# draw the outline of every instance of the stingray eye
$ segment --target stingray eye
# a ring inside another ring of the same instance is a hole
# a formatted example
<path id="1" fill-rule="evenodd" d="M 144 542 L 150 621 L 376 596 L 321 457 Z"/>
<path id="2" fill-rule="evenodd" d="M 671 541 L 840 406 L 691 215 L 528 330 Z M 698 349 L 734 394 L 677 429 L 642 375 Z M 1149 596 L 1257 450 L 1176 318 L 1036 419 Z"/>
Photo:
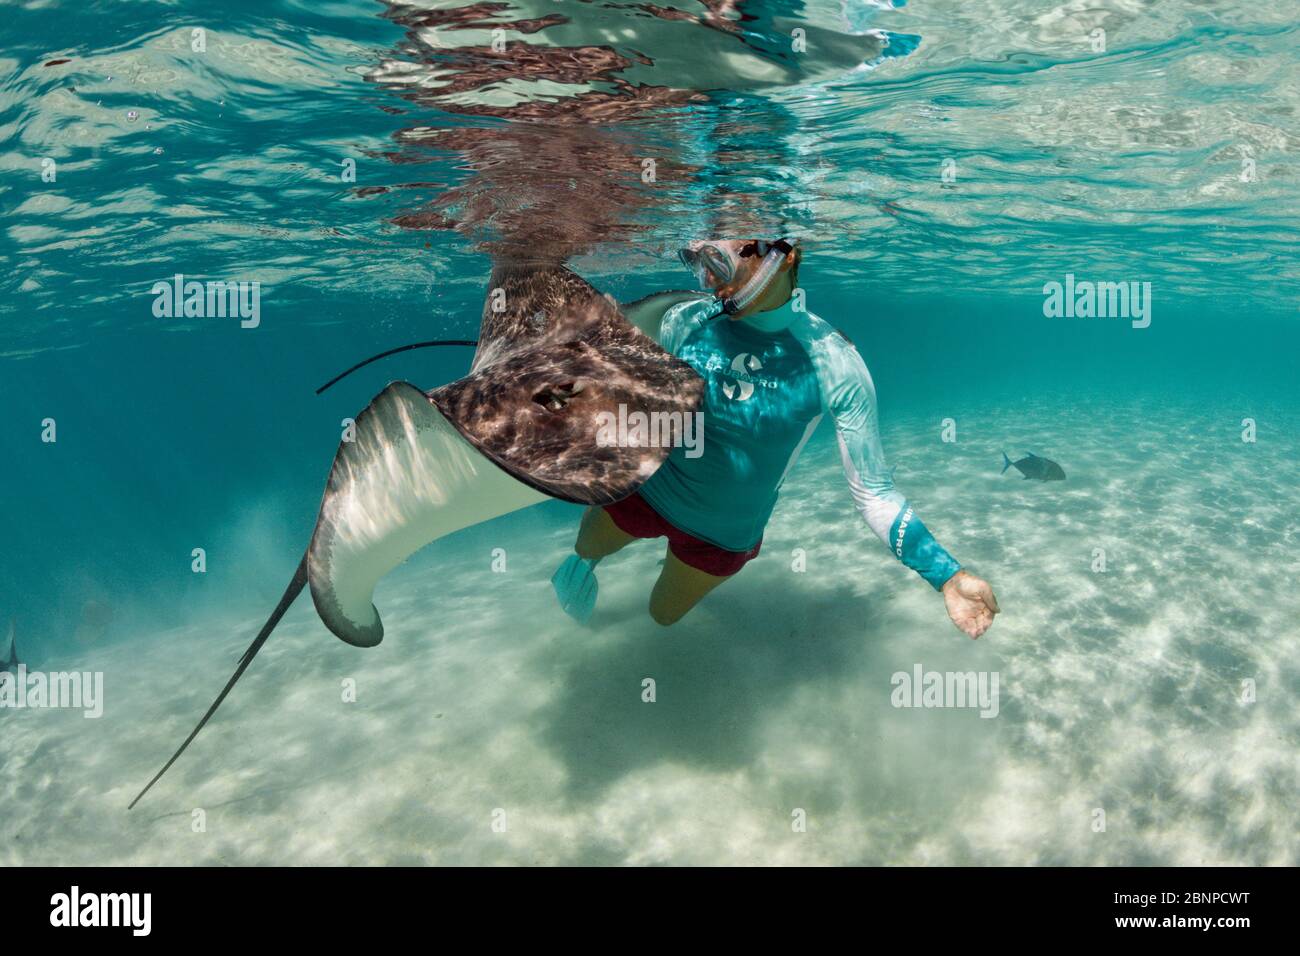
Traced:
<path id="1" fill-rule="evenodd" d="M 544 388 L 534 395 L 532 401 L 536 404 L 550 411 L 558 411 L 563 409 L 571 399 L 582 391 L 582 383 L 572 381 Z"/>

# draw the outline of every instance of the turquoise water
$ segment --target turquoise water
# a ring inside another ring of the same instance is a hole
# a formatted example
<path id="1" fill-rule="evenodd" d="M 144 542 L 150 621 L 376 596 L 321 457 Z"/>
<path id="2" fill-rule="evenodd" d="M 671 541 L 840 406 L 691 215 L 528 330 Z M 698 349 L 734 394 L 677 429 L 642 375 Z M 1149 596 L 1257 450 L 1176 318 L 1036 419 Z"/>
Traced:
<path id="1" fill-rule="evenodd" d="M 1297 863 L 1299 546 L 1297 80 L 1295 11 L 1271 3 L 859 3 L 640 6 L 570 2 L 501 4 L 241 3 L 32 4 L 7 7 L 3 25 L 0 415 L 0 620 L 14 619 L 20 656 L 34 668 L 104 672 L 104 717 L 35 709 L 0 712 L 0 863 Z M 576 628 L 557 610 L 547 579 L 571 545 L 580 508 L 552 501 L 437 541 L 380 584 L 386 641 L 364 652 L 336 641 L 302 599 L 204 734 L 138 809 L 124 808 L 203 712 L 283 589 L 309 537 L 341 423 L 393 378 L 432 388 L 466 374 L 469 350 L 418 350 L 366 368 L 318 397 L 314 388 L 361 358 L 412 340 L 476 337 L 492 255 L 565 254 L 574 270 L 622 301 L 691 283 L 674 252 L 688 237 L 796 235 L 809 308 L 848 332 L 873 371 L 894 476 L 941 542 L 996 589 L 1004 612 L 976 645 L 950 627 L 937 596 L 893 561 L 853 511 L 827 424 L 790 475 L 758 560 L 668 631 L 644 614 L 662 545 L 641 543 L 601 566 L 601 604 L 589 627 Z M 890 674 L 924 668 L 1000 673 L 1000 715 L 892 707 Z M 260 319 L 156 317 L 152 285 L 174 276 L 260 282 Z M 1044 284 L 1081 280 L 1150 283 L 1151 320 L 1046 317 Z M 999 473 L 1002 449 L 1060 461 L 1068 481 L 1043 485 Z M 645 676 L 660 687 L 655 705 L 640 700 Z M 206 549 L 206 573 L 191 572 L 192 549 Z"/>

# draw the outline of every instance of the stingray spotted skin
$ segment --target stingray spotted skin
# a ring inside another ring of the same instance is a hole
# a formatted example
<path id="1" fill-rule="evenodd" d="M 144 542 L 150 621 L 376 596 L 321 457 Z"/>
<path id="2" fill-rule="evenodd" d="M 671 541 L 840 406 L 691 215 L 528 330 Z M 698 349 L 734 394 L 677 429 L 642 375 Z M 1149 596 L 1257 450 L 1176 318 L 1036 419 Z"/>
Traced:
<path id="1" fill-rule="evenodd" d="M 484 314 L 479 348 L 470 376 L 429 393 L 430 399 L 475 447 L 519 480 L 551 496 L 582 504 L 608 504 L 628 496 L 664 462 L 669 448 L 600 446 L 597 441 L 601 413 L 690 413 L 700 408 L 704 384 L 689 366 L 666 353 L 656 342 L 632 326 L 614 303 L 566 268 L 555 267 L 529 271 L 496 269 Z M 502 312 L 493 311 L 494 301 L 504 304 Z"/>
<path id="2" fill-rule="evenodd" d="M 582 504 L 608 504 L 628 496 L 664 462 L 668 448 L 602 446 L 596 442 L 602 411 L 618 416 L 620 404 L 629 414 L 635 411 L 692 413 L 698 406 L 702 386 L 695 374 L 652 354 L 659 347 L 636 342 L 594 345 L 582 340 L 541 346 L 502 360 L 487 369 L 430 393 L 429 398 L 477 449 L 521 481 L 553 497 Z"/>
<path id="3" fill-rule="evenodd" d="M 526 268 L 497 264 L 492 273 L 480 323 L 479 346 L 471 366 L 471 373 L 475 373 L 503 359 L 543 344 L 570 341 L 580 337 L 588 341 L 611 335 L 617 338 L 630 338 L 630 328 L 615 305 L 575 273 L 561 266 Z"/>

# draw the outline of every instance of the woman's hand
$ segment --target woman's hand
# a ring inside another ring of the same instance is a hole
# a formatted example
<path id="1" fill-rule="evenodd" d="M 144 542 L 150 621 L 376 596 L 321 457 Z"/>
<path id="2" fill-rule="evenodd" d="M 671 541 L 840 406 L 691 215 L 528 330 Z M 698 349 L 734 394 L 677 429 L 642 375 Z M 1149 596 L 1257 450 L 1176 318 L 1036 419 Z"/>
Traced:
<path id="1" fill-rule="evenodd" d="M 973 639 L 977 639 L 988 630 L 1000 608 L 989 584 L 983 579 L 960 569 L 941 587 L 948 614 L 955 625 Z"/>

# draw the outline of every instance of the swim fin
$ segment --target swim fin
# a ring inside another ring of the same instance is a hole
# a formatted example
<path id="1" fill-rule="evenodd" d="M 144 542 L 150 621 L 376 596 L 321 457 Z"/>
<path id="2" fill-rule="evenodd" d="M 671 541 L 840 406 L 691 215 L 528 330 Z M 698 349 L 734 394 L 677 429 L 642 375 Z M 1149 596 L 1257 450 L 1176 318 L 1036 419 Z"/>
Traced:
<path id="1" fill-rule="evenodd" d="M 597 561 L 582 558 L 572 553 L 556 571 L 551 580 L 561 607 L 565 613 L 580 623 L 585 623 L 590 617 L 597 601 L 598 583 L 594 571 Z"/>

